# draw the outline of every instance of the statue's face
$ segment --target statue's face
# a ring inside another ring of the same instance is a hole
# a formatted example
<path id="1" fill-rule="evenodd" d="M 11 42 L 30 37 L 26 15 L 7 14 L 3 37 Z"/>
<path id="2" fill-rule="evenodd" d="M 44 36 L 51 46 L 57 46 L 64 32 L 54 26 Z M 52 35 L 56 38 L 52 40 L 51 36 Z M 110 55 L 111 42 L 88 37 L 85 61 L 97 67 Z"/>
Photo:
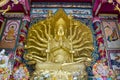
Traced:
<path id="1" fill-rule="evenodd" d="M 58 32 L 57 32 L 59 36 L 63 36 L 64 34 L 64 32 L 63 25 L 59 25 Z"/>

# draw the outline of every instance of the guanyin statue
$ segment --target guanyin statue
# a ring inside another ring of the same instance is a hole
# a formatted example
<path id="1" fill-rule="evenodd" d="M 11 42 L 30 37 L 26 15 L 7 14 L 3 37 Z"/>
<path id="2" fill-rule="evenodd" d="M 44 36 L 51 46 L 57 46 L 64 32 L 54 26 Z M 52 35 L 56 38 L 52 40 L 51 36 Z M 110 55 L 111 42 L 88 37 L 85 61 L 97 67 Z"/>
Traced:
<path id="1" fill-rule="evenodd" d="M 29 28 L 27 43 L 25 47 L 27 51 L 27 52 L 24 56 L 25 59 L 28 60 L 28 64 L 31 65 L 31 64 L 35 64 L 35 70 L 32 77 L 31 76 L 31 80 L 38 79 L 45 80 L 43 79 L 54 80 L 74 80 L 74 78 L 78 78 L 80 80 L 80 79 L 87 80 L 86 66 L 87 67 L 91 63 L 92 59 L 91 54 L 94 49 L 93 48 L 93 43 L 92 34 L 89 28 L 89 27 L 78 21 L 73 19 L 71 15 L 69 16 L 67 16 L 63 9 L 59 9 L 54 16 L 51 14 L 51 10 L 47 18 L 44 20 L 40 21 Z M 46 78 L 46 75 L 50 75 L 48 76 Z"/>

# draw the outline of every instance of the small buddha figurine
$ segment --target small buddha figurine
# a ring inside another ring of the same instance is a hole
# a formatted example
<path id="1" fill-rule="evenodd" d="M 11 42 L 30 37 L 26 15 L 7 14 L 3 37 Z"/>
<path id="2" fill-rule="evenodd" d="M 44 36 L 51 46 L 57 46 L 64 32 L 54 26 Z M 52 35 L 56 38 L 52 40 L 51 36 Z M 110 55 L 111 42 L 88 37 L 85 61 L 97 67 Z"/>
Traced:
<path id="1" fill-rule="evenodd" d="M 10 41 L 14 40 L 15 38 L 14 34 L 15 34 L 14 26 L 11 26 L 9 29 L 9 30 L 6 36 L 5 40 Z"/>

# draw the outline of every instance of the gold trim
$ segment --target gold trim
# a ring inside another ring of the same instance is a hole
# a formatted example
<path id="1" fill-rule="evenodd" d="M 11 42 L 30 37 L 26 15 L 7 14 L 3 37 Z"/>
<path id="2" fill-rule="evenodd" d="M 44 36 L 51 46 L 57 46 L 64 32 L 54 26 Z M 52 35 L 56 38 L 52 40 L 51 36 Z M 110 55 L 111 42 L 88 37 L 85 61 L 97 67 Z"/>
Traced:
<path id="1" fill-rule="evenodd" d="M 117 17 L 119 16 L 116 14 L 99 14 L 100 17 L 104 16 L 108 16 Z"/>
<path id="2" fill-rule="evenodd" d="M 5 17 L 10 17 L 14 16 L 19 17 L 23 17 L 24 15 L 24 13 L 20 12 L 22 13 L 18 12 L 20 13 L 16 12 L 9 12 L 5 14 Z M 19 15 L 21 16 L 18 16 Z"/>
<path id="3" fill-rule="evenodd" d="M 24 13 L 20 12 L 9 12 L 4 15 L 10 15 L 17 14 L 18 15 L 19 14 L 24 15 Z"/>

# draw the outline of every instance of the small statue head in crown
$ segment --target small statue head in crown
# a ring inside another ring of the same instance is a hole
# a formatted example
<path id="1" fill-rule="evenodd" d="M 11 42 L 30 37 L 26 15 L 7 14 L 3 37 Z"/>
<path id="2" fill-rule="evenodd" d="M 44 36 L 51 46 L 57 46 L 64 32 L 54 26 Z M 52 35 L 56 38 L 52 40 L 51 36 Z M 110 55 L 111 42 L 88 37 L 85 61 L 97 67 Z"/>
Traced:
<path id="1" fill-rule="evenodd" d="M 58 39 L 62 38 L 63 40 L 65 37 L 66 29 L 66 25 L 64 20 L 65 19 L 61 18 L 57 20 L 59 21 L 56 22 L 55 34 L 56 34 L 55 38 Z"/>

